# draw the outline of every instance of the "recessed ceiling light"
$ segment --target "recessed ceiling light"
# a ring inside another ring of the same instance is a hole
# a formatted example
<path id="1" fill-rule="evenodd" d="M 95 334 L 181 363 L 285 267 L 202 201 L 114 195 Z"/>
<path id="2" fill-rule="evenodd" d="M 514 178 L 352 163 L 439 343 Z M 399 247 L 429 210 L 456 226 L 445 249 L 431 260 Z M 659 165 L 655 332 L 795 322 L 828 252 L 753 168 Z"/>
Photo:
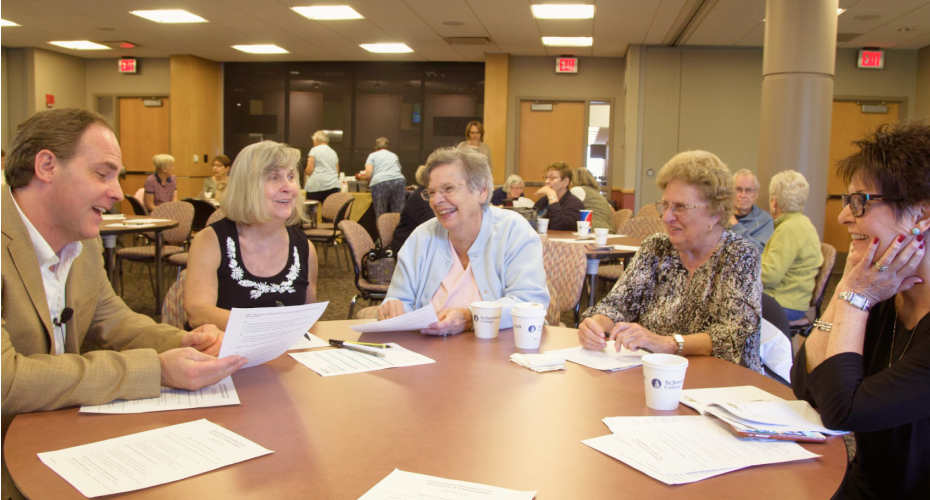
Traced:
<path id="1" fill-rule="evenodd" d="M 841 8 L 837 8 L 837 14 L 838 16 L 842 14 L 842 13 L 846 11 L 846 9 Z"/>
<path id="2" fill-rule="evenodd" d="M 0 27 L 11 27 L 20 26 L 20 25 L 11 21 L 0 19 Z"/>
<path id="3" fill-rule="evenodd" d="M 236 45 L 231 47 L 237 50 L 252 54 L 285 54 L 289 51 L 272 44 L 266 44 L 262 45 Z"/>
<path id="4" fill-rule="evenodd" d="M 208 22 L 200 16 L 195 15 L 183 10 L 139 10 L 137 11 L 130 11 L 131 14 L 159 23 L 195 23 Z"/>
<path id="5" fill-rule="evenodd" d="M 335 20 L 358 19 L 364 19 L 364 17 L 350 7 L 345 5 L 339 5 L 335 6 L 319 6 L 291 7 L 294 11 L 310 19 L 317 20 Z"/>
<path id="6" fill-rule="evenodd" d="M 594 5 L 556 5 L 546 4 L 544 5 L 532 5 L 531 7 L 535 18 L 540 19 L 590 19 L 594 17 Z"/>
<path id="7" fill-rule="evenodd" d="M 51 41 L 50 44 L 65 48 L 79 50 L 110 50 L 110 47 L 85 40 L 86 41 Z"/>
<path id="8" fill-rule="evenodd" d="M 375 44 L 360 44 L 361 47 L 366 50 L 373 53 L 409 53 L 414 51 L 409 47 L 402 43 L 377 43 Z"/>
<path id="9" fill-rule="evenodd" d="M 593 37 L 542 37 L 543 44 L 547 46 L 576 47 L 587 47 L 593 45 Z"/>

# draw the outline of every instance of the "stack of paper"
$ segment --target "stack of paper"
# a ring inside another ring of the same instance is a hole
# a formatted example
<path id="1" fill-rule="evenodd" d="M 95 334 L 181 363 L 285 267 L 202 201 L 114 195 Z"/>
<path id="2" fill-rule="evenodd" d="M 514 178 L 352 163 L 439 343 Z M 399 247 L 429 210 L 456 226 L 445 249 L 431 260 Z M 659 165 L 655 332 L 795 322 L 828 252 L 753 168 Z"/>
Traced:
<path id="1" fill-rule="evenodd" d="M 305 352 L 292 353 L 288 354 L 302 364 L 324 377 L 347 374 L 368 372 L 390 368 L 403 367 L 434 363 L 434 360 L 404 348 L 395 343 L 389 343 L 390 348 L 378 350 L 385 357 L 379 357 L 354 350 L 338 348 Z"/>
<path id="2" fill-rule="evenodd" d="M 550 354 L 527 354 L 515 353 L 510 356 L 511 361 L 519 365 L 540 373 L 549 371 L 562 370 L 566 370 L 565 362 L 565 358 Z"/>
<path id="3" fill-rule="evenodd" d="M 760 465 L 809 459 L 819 457 L 793 442 L 735 437 L 720 420 L 697 416 L 674 416 L 670 417 L 619 417 L 605 420 L 613 434 L 582 441 L 586 445 L 619 460 L 652 477 L 667 484 L 681 484 L 694 482 L 742 468 Z"/>
<path id="4" fill-rule="evenodd" d="M 496 500 L 532 500 L 536 495 L 537 491 L 519 491 L 481 484 L 454 480 L 407 472 L 396 469 L 362 496 L 359 500 L 433 499 L 438 500 L 462 500 L 473 499 Z"/>
<path id="5" fill-rule="evenodd" d="M 633 352 L 622 346 L 620 352 L 615 351 L 615 341 L 608 341 L 606 348 L 601 351 L 594 351 L 585 349 L 581 346 L 553 351 L 548 351 L 546 353 L 562 357 L 569 361 L 599 370 L 614 371 L 635 367 L 642 365 L 642 356 L 648 352 L 641 350 Z"/>
<path id="6" fill-rule="evenodd" d="M 824 427 L 820 416 L 807 401 L 786 401 L 754 386 L 740 386 L 736 387 L 682 390 L 680 402 L 694 409 L 703 415 L 708 414 L 714 415 L 729 424 L 736 430 L 750 432 L 758 430 L 773 432 L 785 432 L 808 431 L 834 435 L 844 434 L 847 432 L 832 430 Z"/>

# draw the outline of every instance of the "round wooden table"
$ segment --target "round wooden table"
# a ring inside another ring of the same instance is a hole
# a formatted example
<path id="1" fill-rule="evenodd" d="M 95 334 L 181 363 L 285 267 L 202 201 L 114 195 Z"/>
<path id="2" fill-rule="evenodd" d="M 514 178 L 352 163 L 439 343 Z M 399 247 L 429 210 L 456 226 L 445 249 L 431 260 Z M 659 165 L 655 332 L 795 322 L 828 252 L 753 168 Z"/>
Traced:
<path id="1" fill-rule="evenodd" d="M 664 413 L 645 407 L 642 368 L 608 373 L 569 363 L 567 371 L 536 373 L 508 361 L 515 348 L 511 330 L 502 330 L 498 339 L 482 340 L 469 333 L 446 337 L 432 337 L 413 332 L 366 334 L 360 340 L 371 342 L 394 342 L 437 361 L 433 364 L 324 378 L 285 355 L 258 367 L 243 370 L 232 376 L 242 405 L 133 415 L 81 415 L 75 408 L 16 416 L 6 436 L 4 456 L 15 483 L 31 498 L 81 499 L 80 493 L 38 460 L 37 454 L 204 418 L 274 451 L 274 453 L 191 478 L 126 494 L 130 498 L 293 498 L 356 499 L 395 469 L 520 490 L 539 490 L 537 499 L 687 498 L 692 499 L 826 499 L 837 489 L 846 469 L 846 450 L 842 437 L 832 437 L 824 444 L 801 444 L 823 458 L 744 469 L 691 484 L 668 486 L 580 442 L 611 433 L 600 419 L 613 416 L 696 414 L 685 406 Z M 754 385 L 779 396 L 793 399 L 790 388 L 734 364 L 711 357 L 691 357 L 684 388 Z M 348 326 L 356 321 L 319 322 L 310 330 L 322 338 L 360 339 Z M 575 329 L 546 327 L 542 349 L 578 346 Z"/>
<path id="2" fill-rule="evenodd" d="M 155 285 L 156 313 L 160 314 L 161 310 L 163 282 L 163 264 L 162 257 L 163 238 L 162 234 L 164 230 L 176 228 L 179 224 L 177 220 L 164 219 L 144 225 L 122 225 L 126 221 L 134 221 L 155 219 L 149 216 L 126 215 L 121 219 L 104 219 L 99 226 L 100 235 L 103 241 L 108 276 L 115 291 L 117 281 L 115 257 L 117 239 L 120 235 L 138 233 L 153 232 L 155 236 Z"/>
<path id="3" fill-rule="evenodd" d="M 633 257 L 642 243 L 643 239 L 629 236 L 609 235 L 607 243 L 612 248 L 604 250 L 592 250 L 585 248 L 588 264 L 586 273 L 588 277 L 589 295 L 589 307 L 594 307 L 596 303 L 596 295 L 598 274 L 600 261 L 612 259 L 623 259 L 625 268 L 629 264 L 629 260 Z M 595 241 L 592 232 L 590 238 L 580 238 L 571 231 L 548 231 L 540 237 L 544 239 L 567 239 L 577 241 L 583 241 L 593 245 Z M 628 247 L 628 249 L 616 249 L 611 246 L 620 245 Z M 587 246 L 581 243 L 571 243 L 575 244 Z"/>

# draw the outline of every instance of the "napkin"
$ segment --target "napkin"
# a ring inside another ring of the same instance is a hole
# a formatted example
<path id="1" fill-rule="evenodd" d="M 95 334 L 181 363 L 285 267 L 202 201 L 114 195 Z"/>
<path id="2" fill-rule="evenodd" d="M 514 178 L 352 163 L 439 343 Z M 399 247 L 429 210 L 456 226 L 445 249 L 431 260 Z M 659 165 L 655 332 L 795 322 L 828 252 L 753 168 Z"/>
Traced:
<path id="1" fill-rule="evenodd" d="M 565 362 L 565 358 L 549 354 L 529 354 L 515 353 L 510 356 L 511 361 L 519 365 L 540 373 L 548 371 L 562 370 L 566 370 Z"/>

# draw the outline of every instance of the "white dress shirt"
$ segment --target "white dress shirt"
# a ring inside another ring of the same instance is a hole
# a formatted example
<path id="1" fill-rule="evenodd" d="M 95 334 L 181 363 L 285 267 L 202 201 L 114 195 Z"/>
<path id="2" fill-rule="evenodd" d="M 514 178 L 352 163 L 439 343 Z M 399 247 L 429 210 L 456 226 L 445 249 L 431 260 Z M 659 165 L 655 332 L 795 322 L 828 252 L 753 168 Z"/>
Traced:
<path id="1" fill-rule="evenodd" d="M 53 322 L 52 348 L 49 354 L 58 355 L 63 354 L 65 349 L 66 323 L 56 324 L 60 317 L 65 306 L 65 287 L 73 261 L 79 256 L 83 248 L 82 243 L 78 241 L 67 244 L 56 254 L 44 238 L 33 225 L 20 208 L 13 197 L 14 203 L 26 227 L 32 241 L 39 264 L 49 311 Z"/>

